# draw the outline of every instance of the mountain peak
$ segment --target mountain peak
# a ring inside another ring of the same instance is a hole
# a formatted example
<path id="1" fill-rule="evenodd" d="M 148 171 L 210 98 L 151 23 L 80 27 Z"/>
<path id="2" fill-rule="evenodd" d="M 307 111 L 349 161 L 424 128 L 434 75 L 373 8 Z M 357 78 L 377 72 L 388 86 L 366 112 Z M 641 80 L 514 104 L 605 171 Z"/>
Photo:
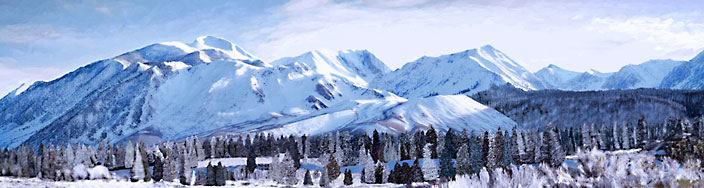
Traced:
<path id="1" fill-rule="evenodd" d="M 690 62 L 704 62 L 704 51 L 701 52 L 692 59 L 691 58 Z"/>
<path id="2" fill-rule="evenodd" d="M 222 38 L 208 35 L 203 36 L 199 37 L 193 42 L 194 45 L 192 46 L 197 47 L 206 46 L 214 48 L 216 48 L 228 51 L 232 51 L 233 49 L 234 44 L 227 40 Z"/>
<path id="3" fill-rule="evenodd" d="M 257 60 L 258 58 L 254 56 L 237 45 L 223 38 L 209 35 L 205 35 L 195 39 L 189 46 L 190 46 L 199 50 L 205 50 L 212 49 L 221 51 L 235 59 L 246 60 Z"/>

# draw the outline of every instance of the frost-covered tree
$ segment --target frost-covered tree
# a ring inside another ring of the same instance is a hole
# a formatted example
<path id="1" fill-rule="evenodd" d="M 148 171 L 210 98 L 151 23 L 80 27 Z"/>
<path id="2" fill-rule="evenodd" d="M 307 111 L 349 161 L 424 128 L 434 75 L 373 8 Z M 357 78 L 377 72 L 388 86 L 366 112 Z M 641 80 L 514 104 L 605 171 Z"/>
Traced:
<path id="1" fill-rule="evenodd" d="M 340 175 L 341 174 L 340 167 L 337 162 L 337 161 L 334 156 L 335 155 L 330 155 L 330 157 L 326 166 L 327 172 L 328 177 L 329 175 L 329 180 L 333 180 L 337 179 Z"/>
<path id="2" fill-rule="evenodd" d="M 439 176 L 439 170 L 437 166 L 431 156 L 432 152 L 431 150 L 432 144 L 429 143 L 425 145 L 424 151 L 424 155 L 422 168 L 424 180 L 429 181 L 436 180 Z"/>
<path id="3" fill-rule="evenodd" d="M 310 172 L 307 168 L 306 170 L 306 174 L 305 172 L 304 178 L 303 185 L 313 185 L 312 178 L 310 174 Z"/>
<path id="4" fill-rule="evenodd" d="M 255 172 L 254 171 L 257 167 L 256 160 L 255 151 L 254 147 L 250 144 L 248 146 L 244 146 L 248 148 L 247 156 L 246 167 L 247 174 L 251 173 Z M 247 142 L 249 142 L 248 140 Z"/>
<path id="5" fill-rule="evenodd" d="M 344 177 L 343 181 L 344 185 L 352 185 L 353 181 L 352 180 L 352 175 L 350 170 L 346 169 L 344 173 Z"/>
<path id="6" fill-rule="evenodd" d="M 484 166 L 483 157 L 484 155 L 482 149 L 481 143 L 483 140 L 481 136 L 476 136 L 476 138 L 473 134 L 472 139 L 470 139 L 469 149 L 471 168 L 471 173 L 475 174 L 479 172 Z"/>
<path id="7" fill-rule="evenodd" d="M 613 126 L 610 128 L 612 128 L 613 138 L 612 138 L 614 145 L 614 149 L 618 150 L 621 149 L 622 149 L 621 144 L 622 143 L 621 138 L 621 132 L 619 131 L 617 122 L 614 122 Z"/>
<path id="8" fill-rule="evenodd" d="M 215 179 L 216 186 L 222 186 L 226 185 L 226 177 L 228 172 L 222 164 L 222 162 L 218 162 L 218 164 L 216 167 L 216 181 Z"/>
<path id="9" fill-rule="evenodd" d="M 456 168 L 457 174 L 461 175 L 470 174 L 472 173 L 471 161 L 470 158 L 469 143 L 462 145 L 457 153 L 456 164 Z"/>
<path id="10" fill-rule="evenodd" d="M 152 179 L 155 181 L 153 182 L 158 182 L 162 180 L 163 176 L 164 168 L 164 162 L 162 154 L 157 149 L 157 153 L 155 154 L 153 172 Z"/>
<path id="11" fill-rule="evenodd" d="M 437 150 L 438 142 L 438 137 L 434 127 L 431 126 L 426 132 L 426 138 L 425 142 L 430 144 L 431 145 L 430 148 L 431 156 L 433 159 L 438 158 Z M 425 155 L 422 156 L 425 158 Z M 425 146 L 426 145 L 422 146 L 425 147 Z"/>
<path id="12" fill-rule="evenodd" d="M 622 133 L 621 140 L 622 138 L 622 143 L 621 147 L 624 149 L 631 149 L 630 138 L 631 138 L 629 129 L 626 123 L 624 122 L 622 125 L 622 130 L 621 128 Z"/>
<path id="13" fill-rule="evenodd" d="M 320 177 L 319 180 L 319 186 L 322 187 L 329 187 L 329 178 L 327 174 L 328 174 L 327 169 L 325 168 L 323 168 L 323 172 L 322 172 Z"/>
<path id="14" fill-rule="evenodd" d="M 164 168 L 163 177 L 164 181 L 173 181 L 175 178 L 176 169 L 173 155 L 172 151 L 168 145 L 167 143 L 167 147 L 164 148 L 164 153 L 163 153 L 165 157 L 164 160 Z"/>
<path id="15" fill-rule="evenodd" d="M 134 153 L 134 159 L 132 167 L 130 171 L 130 178 L 132 182 L 136 182 L 144 179 L 146 175 L 144 169 L 145 169 L 142 162 L 142 156 L 139 147 L 132 147 L 135 148 Z"/>
<path id="16" fill-rule="evenodd" d="M 590 128 L 586 123 L 584 123 L 581 130 L 582 130 L 581 137 L 582 135 L 582 144 L 583 148 L 587 149 L 591 149 L 593 147 L 592 143 L 592 139 L 591 135 L 592 135 Z"/>
<path id="17" fill-rule="evenodd" d="M 504 147 L 503 145 L 504 141 L 502 131 L 501 133 L 500 127 L 490 142 L 489 151 L 486 164 L 487 168 L 492 169 L 499 167 L 503 158 L 503 151 Z"/>
<path id="18" fill-rule="evenodd" d="M 279 155 L 278 154 L 273 156 L 271 161 L 269 165 L 269 171 L 267 174 L 268 178 L 275 181 L 279 181 L 281 178 L 280 172 L 281 173 L 279 162 L 280 163 Z"/>
<path id="19" fill-rule="evenodd" d="M 561 165 L 565 158 L 565 153 L 560 144 L 558 138 L 556 134 L 552 129 L 552 123 L 549 123 L 546 131 L 544 134 L 544 145 L 546 145 L 549 152 L 545 157 L 547 160 L 546 162 L 552 166 L 552 167 L 556 167 Z"/>
<path id="20" fill-rule="evenodd" d="M 216 173 L 215 167 L 209 162 L 207 166 L 206 167 L 206 176 L 203 185 L 208 186 L 213 186 L 215 185 Z"/>
<path id="21" fill-rule="evenodd" d="M 508 131 L 505 131 L 504 142 L 503 147 L 504 145 L 501 166 L 504 167 L 508 167 L 515 160 L 513 159 L 514 153 L 514 149 L 515 145 L 512 142 L 512 138 L 516 136 L 515 135 L 511 136 Z"/>
<path id="22" fill-rule="evenodd" d="M 185 185 L 189 185 L 191 184 L 191 180 L 192 168 L 189 164 L 190 164 L 190 157 L 187 156 L 188 154 L 185 148 L 182 144 L 178 144 L 183 146 L 178 147 L 180 151 L 179 157 L 179 161 L 178 165 L 179 169 L 179 180 L 181 184 Z"/>
<path id="23" fill-rule="evenodd" d="M 453 130 L 449 129 L 446 134 L 444 138 L 443 149 L 440 158 L 440 177 L 447 179 L 454 179 L 456 171 L 452 160 L 456 152 L 455 138 L 455 134 Z M 503 139 L 502 142 L 503 144 Z"/>
<path id="24" fill-rule="evenodd" d="M 149 165 L 148 157 L 145 145 L 143 142 L 139 142 L 139 152 L 136 154 L 141 155 L 141 159 L 143 171 L 145 175 L 144 176 L 144 181 L 146 182 L 151 181 L 151 175 L 152 175 Z M 135 163 L 137 163 L 141 161 L 135 160 Z"/>
<path id="25" fill-rule="evenodd" d="M 126 148 L 125 155 L 125 168 L 132 168 L 134 161 L 135 155 L 135 151 L 134 144 L 131 143 L 131 141 L 128 141 Z"/>
<path id="26" fill-rule="evenodd" d="M 648 126 L 644 116 L 642 114 L 641 117 L 638 121 L 637 132 L 637 143 L 636 147 L 641 148 L 642 148 L 647 144 L 648 136 Z M 691 128 L 687 130 L 690 134 L 692 129 L 691 130 Z M 691 126 L 687 126 L 690 127 L 692 127 Z"/>

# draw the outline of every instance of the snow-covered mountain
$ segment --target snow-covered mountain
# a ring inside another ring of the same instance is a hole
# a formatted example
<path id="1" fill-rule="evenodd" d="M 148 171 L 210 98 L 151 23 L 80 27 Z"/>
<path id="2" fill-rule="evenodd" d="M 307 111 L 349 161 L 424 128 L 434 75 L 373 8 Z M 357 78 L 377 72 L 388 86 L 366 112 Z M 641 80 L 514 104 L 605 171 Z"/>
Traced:
<path id="1" fill-rule="evenodd" d="M 665 76 L 663 80 L 659 86 L 660 88 L 683 89 L 704 89 L 704 51 L 699 53 L 699 54 L 689 61 L 683 63 L 675 68 Z"/>
<path id="2" fill-rule="evenodd" d="M 546 84 L 548 89 L 572 90 L 573 91 L 600 90 L 603 84 L 612 73 L 602 73 L 593 69 L 582 73 L 577 72 L 564 69 L 555 65 L 551 64 L 550 65 L 536 72 L 535 75 L 542 80 Z"/>
<path id="3" fill-rule="evenodd" d="M 666 75 L 676 67 L 682 64 L 684 61 L 666 60 L 651 60 L 638 65 L 627 65 L 621 68 L 620 70 L 609 77 L 602 87 L 604 89 L 624 89 L 647 88 L 657 88 L 663 80 Z"/>
<path id="4" fill-rule="evenodd" d="M 533 90 L 546 88 L 542 81 L 503 53 L 489 45 L 480 48 L 468 50 L 452 54 L 435 57 L 423 57 L 413 62 L 408 63 L 401 68 L 387 74 L 373 83 L 372 87 L 390 91 L 402 97 L 414 98 L 431 96 L 435 95 L 464 94 L 470 95 L 488 89 L 493 85 L 501 85 L 510 84 L 518 88 L 526 90 Z"/>
<path id="5" fill-rule="evenodd" d="M 546 67 L 536 72 L 535 75 L 545 83 L 546 87 L 551 88 L 560 88 L 571 79 L 575 78 L 581 74 L 578 72 L 567 70 L 553 64 L 551 64 Z"/>
<path id="6" fill-rule="evenodd" d="M 232 43 L 218 37 L 206 36 L 196 39 L 193 43 L 169 42 L 153 44 L 118 56 L 89 64 L 50 82 L 36 82 L 23 91 L 17 90 L 0 99 L 0 146 L 16 146 L 23 144 L 80 142 L 94 145 L 101 139 L 113 141 L 136 139 L 158 141 L 179 139 L 192 135 L 208 136 L 215 134 L 257 131 L 297 134 L 316 134 L 337 130 L 370 131 L 377 129 L 394 133 L 428 127 L 478 130 L 515 127 L 515 123 L 492 108 L 488 108 L 463 95 L 434 97 L 408 100 L 387 91 L 367 87 L 371 81 L 382 77 L 390 70 L 371 53 L 365 50 L 332 52 L 314 51 L 291 58 L 285 58 L 269 63 L 264 62 Z"/>
<path id="7" fill-rule="evenodd" d="M 658 88 L 666 75 L 676 67 L 685 62 L 676 60 L 652 60 L 636 65 L 627 65 L 621 68 L 618 72 L 610 73 L 602 73 L 592 69 L 583 73 L 567 70 L 554 65 L 550 65 L 536 72 L 535 75 L 545 82 L 550 89 L 555 89 L 573 91 L 606 90 L 621 89 L 652 88 Z"/>

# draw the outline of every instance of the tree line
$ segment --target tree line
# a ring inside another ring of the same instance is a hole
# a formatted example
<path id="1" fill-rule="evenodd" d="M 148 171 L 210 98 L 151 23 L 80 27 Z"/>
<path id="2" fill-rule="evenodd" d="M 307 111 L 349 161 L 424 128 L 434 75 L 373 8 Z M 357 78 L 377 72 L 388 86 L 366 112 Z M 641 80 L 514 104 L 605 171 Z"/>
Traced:
<path id="1" fill-rule="evenodd" d="M 672 119 L 658 125 L 649 125 L 642 117 L 634 126 L 627 123 L 597 126 L 593 124 L 561 129 L 549 124 L 542 130 L 503 130 L 475 132 L 449 130 L 439 131 L 433 128 L 395 135 L 375 131 L 370 135 L 341 132 L 310 136 L 279 135 L 259 133 L 213 137 L 203 140 L 194 136 L 179 142 L 169 142 L 148 146 L 142 142 L 134 143 L 130 142 L 113 144 L 101 141 L 96 147 L 72 144 L 55 146 L 41 144 L 37 147 L 24 145 L 17 148 L 5 148 L 0 154 L 0 172 L 3 176 L 32 177 L 60 181 L 72 181 L 94 177 L 81 175 L 76 166 L 87 168 L 103 166 L 111 170 L 130 169 L 130 181 L 175 181 L 187 185 L 225 185 L 225 180 L 238 180 L 252 178 L 267 178 L 282 184 L 293 185 L 299 183 L 296 171 L 306 171 L 302 181 L 306 185 L 313 185 L 312 176 L 319 177 L 318 185 L 325 186 L 342 175 L 344 184 L 352 184 L 352 172 L 342 168 L 348 166 L 361 166 L 361 182 L 370 184 L 387 183 L 408 184 L 414 182 L 431 182 L 452 180 L 458 175 L 480 173 L 483 168 L 492 169 L 501 168 L 508 171 L 510 165 L 543 163 L 555 167 L 562 165 L 566 155 L 574 154 L 579 149 L 621 150 L 626 149 L 662 147 L 672 158 L 703 157 L 704 143 L 700 138 L 704 130 L 704 121 L 700 118 L 691 123 L 686 119 Z M 209 164 L 204 168 L 198 168 L 198 162 L 218 158 L 247 158 L 244 166 L 227 168 L 220 164 Z M 301 164 L 309 164 L 313 160 L 317 160 L 322 170 L 303 169 Z M 268 164 L 256 163 L 263 157 L 272 158 Z M 654 147 L 653 143 L 663 143 Z"/>

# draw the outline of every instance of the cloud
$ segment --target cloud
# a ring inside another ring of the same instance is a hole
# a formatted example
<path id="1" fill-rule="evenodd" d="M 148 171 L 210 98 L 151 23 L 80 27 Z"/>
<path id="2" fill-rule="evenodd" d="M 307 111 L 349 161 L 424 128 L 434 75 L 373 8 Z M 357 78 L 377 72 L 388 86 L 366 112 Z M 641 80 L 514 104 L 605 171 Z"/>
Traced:
<path id="1" fill-rule="evenodd" d="M 369 49 L 392 68 L 397 68 L 422 56 L 436 56 L 478 47 L 487 44 L 493 45 L 530 70 L 535 71 L 551 63 L 579 71 L 597 69 L 603 72 L 616 71 L 623 65 L 640 63 L 655 58 L 669 58 L 682 59 L 684 56 L 666 57 L 667 52 L 686 48 L 694 50 L 704 47 L 701 34 L 703 30 L 697 20 L 685 20 L 679 18 L 696 17 L 697 9 L 679 5 L 633 1 L 613 3 L 606 1 L 538 1 L 534 2 L 510 1 L 403 1 L 328 1 L 324 0 L 306 1 L 293 0 L 284 5 L 278 15 L 283 18 L 278 24 L 253 30 L 241 35 L 251 51 L 266 60 L 298 55 L 314 49 L 325 48 L 334 50 L 353 49 Z"/>
<path id="2" fill-rule="evenodd" d="M 41 40 L 48 39 L 54 40 L 60 38 L 61 36 L 55 27 L 51 25 L 44 24 L 42 25 L 8 25 L 0 27 L 0 43 L 11 45 L 21 45 Z"/>

